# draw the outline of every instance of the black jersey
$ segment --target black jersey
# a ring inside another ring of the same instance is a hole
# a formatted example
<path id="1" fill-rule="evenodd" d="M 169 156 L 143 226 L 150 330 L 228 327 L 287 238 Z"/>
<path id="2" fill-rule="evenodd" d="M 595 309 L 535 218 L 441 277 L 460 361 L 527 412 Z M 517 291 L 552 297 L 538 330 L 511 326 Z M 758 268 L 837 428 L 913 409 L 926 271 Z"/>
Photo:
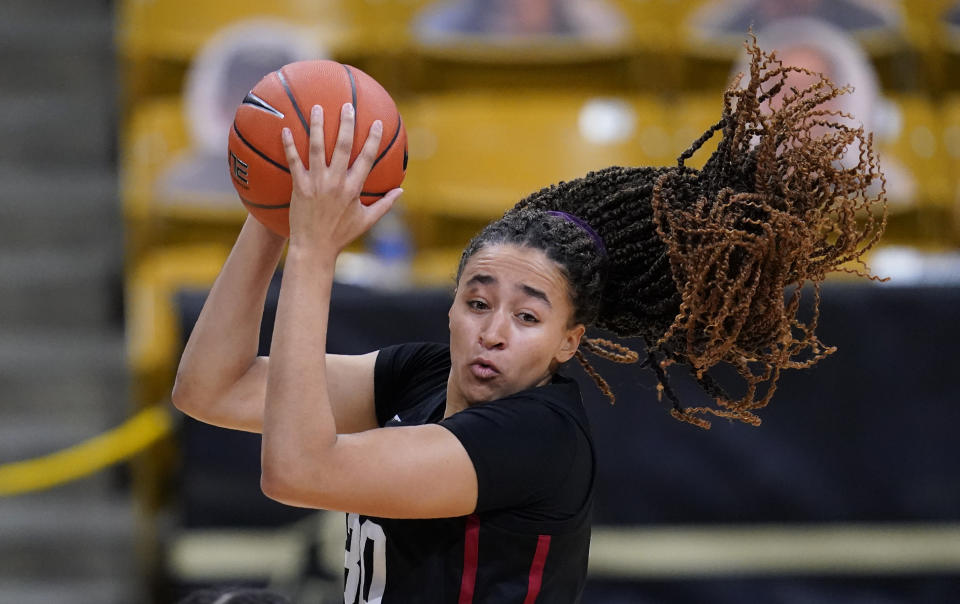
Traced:
<path id="1" fill-rule="evenodd" d="M 443 420 L 450 364 L 449 347 L 437 344 L 408 344 L 381 349 L 375 368 L 375 398 L 378 423 L 382 426 L 439 423 L 459 438 L 473 463 L 478 478 L 478 503 L 474 513 L 465 517 L 427 520 L 387 519 L 348 514 L 344 596 L 346 604 L 485 603 L 570 603 L 579 601 L 586 577 L 595 468 L 593 444 L 576 382 L 556 375 L 551 383 L 490 402 L 476 404 Z"/>

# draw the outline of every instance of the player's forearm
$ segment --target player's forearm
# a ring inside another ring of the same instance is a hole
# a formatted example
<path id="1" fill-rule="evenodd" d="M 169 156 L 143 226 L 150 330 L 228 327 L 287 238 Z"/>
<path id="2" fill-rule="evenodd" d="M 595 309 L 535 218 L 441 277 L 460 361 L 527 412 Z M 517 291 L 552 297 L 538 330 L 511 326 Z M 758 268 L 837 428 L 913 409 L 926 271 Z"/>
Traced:
<path id="1" fill-rule="evenodd" d="M 315 485 L 321 478 L 326 457 L 336 442 L 336 425 L 330 402 L 325 359 L 328 316 L 336 253 L 324 250 L 304 249 L 292 243 L 287 259 L 274 328 L 264 416 L 262 448 L 262 482 L 264 491 L 273 495 L 282 494 L 303 485 Z"/>
<path id="2" fill-rule="evenodd" d="M 260 327 L 267 290 L 282 252 L 285 240 L 271 233 L 253 219 L 248 218 L 229 257 L 209 294 L 182 355 L 173 392 L 174 405 L 187 412 L 201 417 L 209 407 L 218 403 L 223 395 L 249 368 L 257 355 Z"/>

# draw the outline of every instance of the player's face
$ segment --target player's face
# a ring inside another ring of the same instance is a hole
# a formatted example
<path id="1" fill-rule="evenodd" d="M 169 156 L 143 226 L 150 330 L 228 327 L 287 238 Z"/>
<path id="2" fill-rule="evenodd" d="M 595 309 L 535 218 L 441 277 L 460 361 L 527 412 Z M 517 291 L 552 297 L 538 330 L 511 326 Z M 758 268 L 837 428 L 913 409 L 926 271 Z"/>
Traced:
<path id="1" fill-rule="evenodd" d="M 449 316 L 452 369 L 448 389 L 448 405 L 469 404 L 498 399 L 531 387 L 546 384 L 559 364 L 569 360 L 575 353 L 584 329 L 582 325 L 572 325 L 573 310 L 567 281 L 559 266 L 538 249 L 505 244 L 483 247 L 468 260 L 461 275 Z"/>

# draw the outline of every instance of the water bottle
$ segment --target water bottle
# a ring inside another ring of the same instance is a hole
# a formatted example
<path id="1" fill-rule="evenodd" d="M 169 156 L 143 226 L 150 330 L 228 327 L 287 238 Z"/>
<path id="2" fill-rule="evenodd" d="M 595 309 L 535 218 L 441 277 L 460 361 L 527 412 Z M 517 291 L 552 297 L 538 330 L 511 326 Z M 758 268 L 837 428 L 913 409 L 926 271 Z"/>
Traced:
<path id="1" fill-rule="evenodd" d="M 366 242 L 375 261 L 373 269 L 376 274 L 372 275 L 372 285 L 386 290 L 402 290 L 412 287 L 412 271 L 411 267 L 413 252 L 412 238 L 406 224 L 404 217 L 396 206 L 371 228 Z"/>

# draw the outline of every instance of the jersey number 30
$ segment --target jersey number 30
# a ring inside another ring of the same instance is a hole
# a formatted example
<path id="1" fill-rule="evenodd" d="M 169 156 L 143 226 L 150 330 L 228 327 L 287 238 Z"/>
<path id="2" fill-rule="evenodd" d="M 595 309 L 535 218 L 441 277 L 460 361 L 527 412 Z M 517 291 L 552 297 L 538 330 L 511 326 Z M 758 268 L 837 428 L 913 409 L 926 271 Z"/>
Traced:
<path id="1" fill-rule="evenodd" d="M 366 518 L 361 524 L 359 514 L 347 514 L 347 524 L 345 562 L 345 579 L 344 602 L 348 604 L 380 604 L 384 593 L 386 568 L 385 551 L 386 538 L 381 526 Z"/>

